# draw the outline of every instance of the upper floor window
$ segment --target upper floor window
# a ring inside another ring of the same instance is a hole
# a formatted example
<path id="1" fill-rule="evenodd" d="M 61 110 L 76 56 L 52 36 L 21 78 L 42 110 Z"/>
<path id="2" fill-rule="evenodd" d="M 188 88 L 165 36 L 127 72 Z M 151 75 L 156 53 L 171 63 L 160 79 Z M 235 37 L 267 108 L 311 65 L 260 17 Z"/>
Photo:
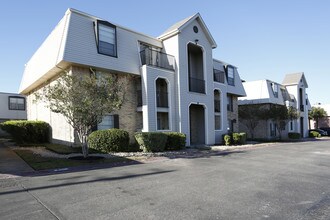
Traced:
<path id="1" fill-rule="evenodd" d="M 227 66 L 227 79 L 228 85 L 232 85 L 233 86 L 235 85 L 234 74 L 234 67 L 230 66 Z"/>
<path id="2" fill-rule="evenodd" d="M 19 97 L 11 96 L 13 97 L 9 97 L 9 110 L 25 110 L 25 98 L 23 97 Z"/>
<path id="3" fill-rule="evenodd" d="M 213 69 L 213 71 L 214 81 L 217 82 L 224 83 L 224 71 L 216 69 Z"/>
<path id="4" fill-rule="evenodd" d="M 273 92 L 275 98 L 278 98 L 278 84 L 274 83 L 271 83 L 272 88 Z"/>
<path id="5" fill-rule="evenodd" d="M 101 54 L 117 57 L 117 53 L 116 30 L 116 26 L 104 21 L 98 21 L 97 24 L 97 32 L 98 40 L 97 38 L 98 46 L 98 52 Z"/>

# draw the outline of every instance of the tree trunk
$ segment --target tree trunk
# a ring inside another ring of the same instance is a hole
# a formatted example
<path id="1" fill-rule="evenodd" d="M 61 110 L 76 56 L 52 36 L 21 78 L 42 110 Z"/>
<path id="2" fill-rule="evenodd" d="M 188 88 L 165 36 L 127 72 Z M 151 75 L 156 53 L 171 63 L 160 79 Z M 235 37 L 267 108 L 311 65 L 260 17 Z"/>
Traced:
<path id="1" fill-rule="evenodd" d="M 86 134 L 83 132 L 78 130 L 78 137 L 81 143 L 82 151 L 82 153 L 85 159 L 86 158 L 88 157 L 88 149 L 87 138 L 87 134 Z"/>
<path id="2" fill-rule="evenodd" d="M 88 148 L 87 139 L 87 135 L 83 135 L 82 138 L 82 151 L 84 158 L 87 158 L 88 156 Z"/>

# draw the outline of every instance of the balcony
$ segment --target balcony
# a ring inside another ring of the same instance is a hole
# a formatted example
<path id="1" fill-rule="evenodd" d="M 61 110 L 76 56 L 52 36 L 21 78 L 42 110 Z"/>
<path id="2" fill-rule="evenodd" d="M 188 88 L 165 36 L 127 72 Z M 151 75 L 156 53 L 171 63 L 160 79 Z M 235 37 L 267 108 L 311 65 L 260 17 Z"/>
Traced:
<path id="1" fill-rule="evenodd" d="M 142 65 L 146 65 L 151 66 L 162 68 L 174 71 L 174 66 L 175 60 L 174 56 L 169 55 L 165 53 L 160 52 L 155 50 L 150 49 L 146 49 L 142 51 L 141 50 L 140 55 Z"/>
<path id="2" fill-rule="evenodd" d="M 215 69 L 213 70 L 214 82 L 224 83 L 225 81 L 225 73 L 222 71 Z"/>
<path id="3" fill-rule="evenodd" d="M 204 93 L 205 95 L 205 82 L 204 80 L 195 78 L 189 77 L 189 91 L 194 92 L 200 93 Z"/>
<path id="4" fill-rule="evenodd" d="M 161 107 L 168 108 L 168 94 L 167 92 L 157 91 L 156 93 L 157 107 Z"/>

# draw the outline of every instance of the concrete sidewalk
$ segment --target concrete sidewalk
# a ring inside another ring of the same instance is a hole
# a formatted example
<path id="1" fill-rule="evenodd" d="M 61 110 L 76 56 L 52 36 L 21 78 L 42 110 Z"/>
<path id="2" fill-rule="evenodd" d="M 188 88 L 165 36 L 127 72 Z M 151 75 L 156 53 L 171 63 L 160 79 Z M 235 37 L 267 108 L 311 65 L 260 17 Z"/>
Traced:
<path id="1" fill-rule="evenodd" d="M 15 177 L 24 175 L 24 173 L 31 172 L 35 171 L 22 159 L 9 147 L 12 143 L 4 141 L 5 140 L 0 140 L 0 179 L 7 178 Z"/>

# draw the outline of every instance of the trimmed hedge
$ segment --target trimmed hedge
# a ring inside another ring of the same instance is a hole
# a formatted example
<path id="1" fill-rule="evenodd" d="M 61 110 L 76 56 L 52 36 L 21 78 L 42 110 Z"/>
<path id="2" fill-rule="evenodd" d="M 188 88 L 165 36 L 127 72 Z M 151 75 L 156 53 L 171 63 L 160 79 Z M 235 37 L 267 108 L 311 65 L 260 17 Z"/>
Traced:
<path id="1" fill-rule="evenodd" d="M 0 124 L 0 128 L 5 131 L 11 135 L 15 142 L 20 143 L 47 143 L 49 142 L 50 134 L 50 126 L 48 123 L 41 121 L 37 121 L 17 120 L 10 120 L 12 121 L 7 121 Z"/>
<path id="2" fill-rule="evenodd" d="M 166 144 L 168 136 L 164 133 L 158 132 L 138 132 L 136 133 L 135 134 L 135 138 L 137 142 L 140 146 L 140 149 L 144 151 L 142 152 L 155 152 L 164 151 L 165 149 Z"/>
<path id="3" fill-rule="evenodd" d="M 186 142 L 186 135 L 182 133 L 178 132 L 165 132 L 165 133 L 167 136 L 167 140 L 165 148 L 165 150 L 180 150 L 184 148 L 185 148 Z"/>
<path id="4" fill-rule="evenodd" d="M 232 133 L 231 135 L 227 134 L 223 136 L 224 142 L 226 146 L 233 145 L 241 145 L 246 144 L 246 141 L 247 137 L 246 133 Z"/>
<path id="5" fill-rule="evenodd" d="M 113 128 L 113 129 L 95 131 L 90 134 L 88 138 L 88 147 L 94 149 L 104 152 L 108 153 L 111 152 L 127 152 L 131 150 L 130 146 L 133 146 L 129 144 L 129 134 L 127 131 L 120 129 Z"/>
<path id="6" fill-rule="evenodd" d="M 288 138 L 291 139 L 300 139 L 301 137 L 300 133 L 293 132 L 289 132 L 288 134 Z"/>
<path id="7" fill-rule="evenodd" d="M 314 138 L 321 137 L 321 134 L 319 132 L 315 131 L 310 131 L 309 133 L 309 137 Z"/>

